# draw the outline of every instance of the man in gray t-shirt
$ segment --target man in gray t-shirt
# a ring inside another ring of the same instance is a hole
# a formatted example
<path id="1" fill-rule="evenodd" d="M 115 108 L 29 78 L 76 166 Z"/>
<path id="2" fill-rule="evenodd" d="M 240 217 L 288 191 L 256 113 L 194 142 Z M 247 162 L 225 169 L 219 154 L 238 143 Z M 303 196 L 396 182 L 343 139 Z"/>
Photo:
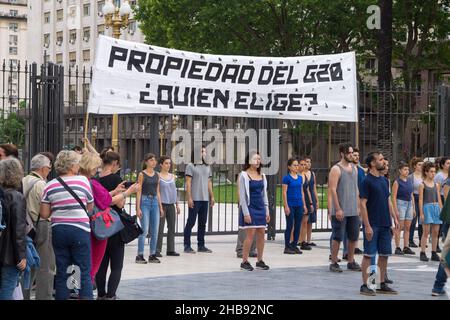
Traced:
<path id="1" fill-rule="evenodd" d="M 198 215 L 198 229 L 197 233 L 198 247 L 198 251 L 201 252 L 211 253 L 212 251 L 206 247 L 204 237 L 206 229 L 206 225 L 209 205 L 212 207 L 214 204 L 214 196 L 212 186 L 212 173 L 211 168 L 205 161 L 206 151 L 205 147 L 202 147 L 202 162 L 198 164 L 189 163 L 186 167 L 185 175 L 186 177 L 186 197 L 188 201 L 189 211 L 188 217 L 184 231 L 184 253 L 195 253 L 191 246 L 191 235 L 192 229 L 196 222 L 197 217 Z"/>

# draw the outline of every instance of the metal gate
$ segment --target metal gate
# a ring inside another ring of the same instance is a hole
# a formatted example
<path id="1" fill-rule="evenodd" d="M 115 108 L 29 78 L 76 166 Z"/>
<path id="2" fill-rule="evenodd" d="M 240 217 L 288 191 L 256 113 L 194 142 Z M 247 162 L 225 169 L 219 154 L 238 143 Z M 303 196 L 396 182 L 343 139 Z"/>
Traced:
<path id="1" fill-rule="evenodd" d="M 288 121 L 247 118 L 215 117 L 208 116 L 126 115 L 119 117 L 119 141 L 123 167 L 121 173 L 124 179 L 134 180 L 141 167 L 141 161 L 145 153 L 169 154 L 174 145 L 171 141 L 171 134 L 176 127 L 193 130 L 196 123 L 201 123 L 204 129 L 215 128 L 221 130 L 229 128 L 280 128 L 279 145 L 279 160 L 281 166 L 278 175 L 269 176 L 269 190 L 271 221 L 268 230 L 269 239 L 285 229 L 281 192 L 281 178 L 286 172 L 286 161 L 291 156 L 310 156 L 313 161 L 313 169 L 317 176 L 319 198 L 318 221 L 313 227 L 314 231 L 331 230 L 327 215 L 328 173 L 330 166 L 340 158 L 337 149 L 339 143 L 349 141 L 359 145 L 362 157 L 369 152 L 377 149 L 378 130 L 377 122 L 382 118 L 390 117 L 392 130 L 391 141 L 391 168 L 401 160 L 409 160 L 413 155 L 434 157 L 450 154 L 450 88 L 442 86 L 435 89 L 416 89 L 394 88 L 383 90 L 370 86 L 360 85 L 359 90 L 359 124 L 328 122 Z M 92 70 L 77 67 L 66 70 L 54 64 L 24 66 L 9 64 L 3 61 L 0 77 L 0 106 L 2 110 L 0 121 L 0 143 L 15 143 L 19 147 L 22 159 L 27 169 L 32 155 L 42 151 L 50 151 L 57 155 L 59 150 L 82 144 L 90 81 L 92 77 Z M 207 228 L 207 234 L 229 234 L 237 232 L 238 215 L 236 178 L 241 169 L 241 165 L 214 165 L 214 191 L 217 204 L 210 210 Z M 89 120 L 88 135 L 98 150 L 111 144 L 112 122 L 110 116 L 94 115 Z M 184 200 L 184 167 L 179 165 L 176 169 L 179 178 L 177 182 L 182 210 L 176 225 L 178 235 L 182 234 L 187 215 L 187 204 Z M 388 114 L 380 114 L 380 101 L 389 98 L 391 109 Z M 133 213 L 135 197 L 128 200 L 127 210 Z M 10 84 L 17 83 L 17 90 Z"/>

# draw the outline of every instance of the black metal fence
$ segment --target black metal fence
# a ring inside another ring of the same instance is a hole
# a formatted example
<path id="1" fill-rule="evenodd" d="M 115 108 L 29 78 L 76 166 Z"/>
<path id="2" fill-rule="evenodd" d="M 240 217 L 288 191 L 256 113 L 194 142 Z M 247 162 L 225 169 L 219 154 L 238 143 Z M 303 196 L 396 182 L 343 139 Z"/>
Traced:
<path id="1" fill-rule="evenodd" d="M 338 143 L 350 141 L 359 146 L 362 158 L 369 152 L 379 148 L 378 141 L 381 134 L 379 120 L 390 116 L 392 126 L 390 150 L 391 169 L 399 160 L 407 161 L 414 156 L 433 157 L 450 154 L 449 136 L 450 132 L 450 91 L 448 87 L 440 87 L 436 90 L 419 88 L 414 89 L 394 88 L 382 91 L 375 87 L 360 85 L 359 90 L 359 123 L 320 122 L 203 116 L 127 115 L 119 116 L 119 142 L 122 161 L 122 176 L 127 180 L 135 181 L 145 153 L 170 154 L 174 144 L 171 140 L 171 134 L 176 127 L 191 130 L 200 124 L 203 129 L 254 128 L 280 128 L 278 160 L 280 164 L 279 174 L 271 178 L 271 208 L 272 222 L 269 227 L 269 236 L 273 237 L 275 233 L 283 230 L 285 225 L 281 193 L 281 179 L 286 170 L 287 159 L 291 156 L 311 156 L 317 178 L 319 199 L 317 223 L 313 227 L 314 231 L 323 231 L 331 229 L 327 214 L 327 197 L 328 193 L 327 178 L 330 166 L 338 160 Z M 66 70 L 52 64 L 44 66 L 14 64 L 3 61 L 0 77 L 0 104 L 2 111 L 0 122 L 0 143 L 13 143 L 19 146 L 26 167 L 32 155 L 40 151 L 51 151 L 56 153 L 61 149 L 82 145 L 85 128 L 85 120 L 92 70 L 77 67 Z M 213 180 L 216 205 L 210 211 L 207 230 L 209 234 L 226 234 L 238 232 L 238 216 L 236 178 L 242 166 L 237 164 L 213 165 L 214 176 Z M 99 150 L 111 144 L 112 116 L 90 115 L 87 133 L 94 146 Z M 187 204 L 184 200 L 184 165 L 173 168 L 179 177 L 177 181 L 182 211 L 177 221 L 177 233 L 181 235 L 187 216 Z M 392 108 L 388 114 L 380 114 L 380 101 L 388 99 Z M 127 206 L 127 211 L 134 212 L 135 197 L 131 197 Z M 155 136 L 155 125 L 160 135 Z M 154 149 L 158 139 L 159 150 Z"/>

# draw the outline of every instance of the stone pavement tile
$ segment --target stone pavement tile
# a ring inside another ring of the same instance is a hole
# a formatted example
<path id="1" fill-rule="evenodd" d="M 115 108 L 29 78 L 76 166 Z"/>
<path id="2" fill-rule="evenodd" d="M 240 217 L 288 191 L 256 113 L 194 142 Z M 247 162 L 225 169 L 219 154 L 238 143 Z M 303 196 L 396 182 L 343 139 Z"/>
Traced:
<path id="1" fill-rule="evenodd" d="M 326 300 L 331 299 L 344 300 L 398 300 L 413 299 L 448 300 L 448 297 L 431 297 L 431 288 L 434 280 L 435 272 L 424 268 L 419 263 L 415 265 L 407 264 L 397 264 L 388 270 L 390 277 L 396 282 L 391 286 L 400 292 L 398 296 L 378 295 L 374 297 L 367 297 L 359 295 L 359 288 L 361 284 L 361 272 L 344 272 L 340 274 L 330 273 L 326 267 L 311 267 L 278 269 L 266 271 L 215 273 L 174 276 L 122 281 L 118 294 L 121 299 L 140 299 L 159 300 L 163 299 L 180 300 L 186 299 L 201 300 L 207 299 L 218 300 L 243 299 L 280 300 Z M 136 290 L 137 286 L 143 289 Z"/>

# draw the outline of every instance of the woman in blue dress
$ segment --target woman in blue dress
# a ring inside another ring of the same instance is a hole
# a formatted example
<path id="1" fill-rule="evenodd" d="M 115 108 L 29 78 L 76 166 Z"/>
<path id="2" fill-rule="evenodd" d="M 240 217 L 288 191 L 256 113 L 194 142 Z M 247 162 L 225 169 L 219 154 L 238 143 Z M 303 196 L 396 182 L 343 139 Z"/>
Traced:
<path id="1" fill-rule="evenodd" d="M 243 170 L 240 174 L 239 179 L 239 203 L 240 207 L 239 222 L 239 228 L 246 229 L 246 237 L 243 248 L 243 260 L 241 264 L 241 270 L 249 271 L 253 271 L 253 267 L 248 261 L 249 251 L 256 232 L 257 260 L 256 269 L 267 270 L 270 268 L 263 262 L 264 241 L 265 229 L 270 220 L 268 199 L 267 194 L 267 181 L 265 176 L 261 171 L 261 158 L 258 152 L 251 152 L 246 158 Z"/>

